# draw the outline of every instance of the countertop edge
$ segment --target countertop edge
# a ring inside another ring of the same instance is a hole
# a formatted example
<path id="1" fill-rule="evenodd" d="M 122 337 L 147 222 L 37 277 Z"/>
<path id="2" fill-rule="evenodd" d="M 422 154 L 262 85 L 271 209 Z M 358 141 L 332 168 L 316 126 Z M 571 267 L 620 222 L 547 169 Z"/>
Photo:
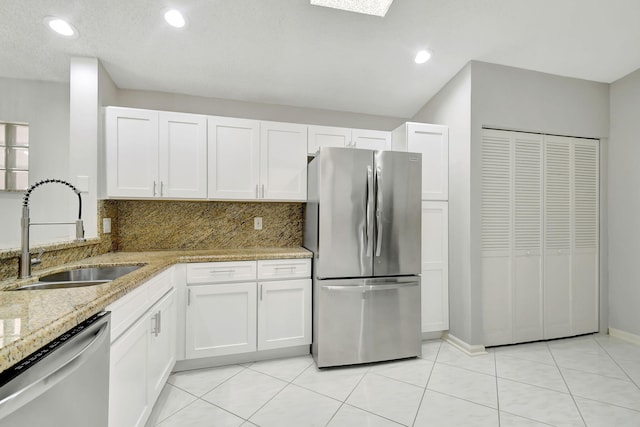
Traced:
<path id="1" fill-rule="evenodd" d="M 255 261 L 271 259 L 299 259 L 312 258 L 313 253 L 301 247 L 291 248 L 255 248 L 220 250 L 200 250 L 141 252 L 113 252 L 73 262 L 38 272 L 39 276 L 65 270 L 87 266 L 102 266 L 130 264 L 146 264 L 141 268 L 111 282 L 101 295 L 72 308 L 61 316 L 54 318 L 36 330 L 4 345 L 0 349 L 0 372 L 6 370 L 59 336 L 105 308 L 163 271 L 177 264 L 207 262 L 244 261 Z M 0 283 L 0 293 L 15 293 L 16 297 L 24 292 L 31 292 L 35 296 L 42 292 L 57 292 L 59 290 L 36 291 L 12 291 L 20 285 L 37 281 L 37 276 L 29 279 L 14 279 Z M 72 292 L 74 290 L 66 289 L 59 291 Z"/>

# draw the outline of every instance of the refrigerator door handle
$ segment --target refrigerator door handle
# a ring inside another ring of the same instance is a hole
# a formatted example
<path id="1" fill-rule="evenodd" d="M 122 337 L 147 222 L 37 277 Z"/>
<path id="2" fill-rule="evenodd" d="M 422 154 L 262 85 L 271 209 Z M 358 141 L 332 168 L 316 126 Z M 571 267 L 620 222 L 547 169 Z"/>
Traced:
<path id="1" fill-rule="evenodd" d="M 362 292 L 379 291 L 395 289 L 400 289 L 412 287 L 415 287 L 419 285 L 419 281 L 413 281 L 411 282 L 402 283 L 398 283 L 383 285 L 361 285 L 357 286 L 349 285 L 323 285 L 322 288 L 327 290 L 353 292 Z"/>
<path id="2" fill-rule="evenodd" d="M 366 256 L 370 257 L 372 254 L 373 239 L 371 227 L 373 223 L 373 217 L 372 219 L 373 210 L 371 205 L 374 200 L 373 192 L 374 188 L 373 175 L 372 167 L 367 165 L 367 181 L 366 204 L 365 232 L 366 240 Z"/>
<path id="3" fill-rule="evenodd" d="M 382 210 L 383 200 L 381 188 L 382 186 L 382 169 L 378 166 L 376 169 L 376 183 L 375 187 L 376 195 L 376 222 L 377 220 L 376 230 L 377 240 L 376 245 L 375 256 L 378 257 L 381 255 L 382 243 L 383 226 L 382 217 Z"/>

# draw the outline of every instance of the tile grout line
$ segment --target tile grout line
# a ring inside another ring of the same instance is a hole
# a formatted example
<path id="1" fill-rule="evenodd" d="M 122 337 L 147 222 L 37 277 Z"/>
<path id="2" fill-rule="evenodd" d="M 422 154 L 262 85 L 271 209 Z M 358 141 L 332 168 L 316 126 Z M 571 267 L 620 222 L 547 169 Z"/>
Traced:
<path id="1" fill-rule="evenodd" d="M 246 421 L 249 421 L 238 415 L 216 405 L 202 398 L 206 394 L 212 391 L 221 385 L 245 370 L 248 367 L 243 367 L 240 365 L 235 365 L 242 367 L 242 369 L 211 389 L 205 392 L 202 396 L 198 396 L 180 387 L 170 383 L 167 381 L 165 385 L 169 385 L 190 395 L 197 399 L 187 405 L 175 411 L 166 417 L 153 424 L 156 426 L 168 419 L 170 417 L 175 415 L 188 407 L 198 400 L 205 402 L 223 410 L 229 413 Z M 150 417 L 153 412 L 155 405 L 151 412 Z M 211 368 L 204 368 L 201 370 L 209 369 Z"/>
<path id="2" fill-rule="evenodd" d="M 338 408 L 329 420 L 325 425 L 325 427 L 328 426 L 335 417 L 342 407 L 344 406 L 351 395 L 359 385 L 367 374 L 370 372 L 371 367 L 369 366 L 365 372 L 361 377 L 353 388 L 342 402 Z M 371 412 L 367 411 L 365 411 L 369 413 Z M 357 408 L 360 409 L 362 408 Z"/>
<path id="3" fill-rule="evenodd" d="M 281 381 L 286 382 L 285 386 L 276 393 L 262 405 L 251 414 L 246 420 L 246 421 L 256 424 L 249 420 L 253 416 L 279 395 L 288 387 L 286 386 L 293 384 L 293 381 L 301 375 L 308 369 L 312 366 L 313 363 L 311 363 L 290 381 L 286 381 L 276 377 L 274 377 L 268 374 L 251 369 L 254 373 L 255 372 L 277 379 Z M 250 369 L 248 366 L 247 369 Z"/>
<path id="4" fill-rule="evenodd" d="M 602 349 L 612 360 L 618 367 L 627 377 L 636 387 L 640 389 L 640 384 L 635 382 L 634 380 L 629 374 L 618 362 L 607 350 L 599 341 L 594 338 L 596 342 Z"/>
<path id="5" fill-rule="evenodd" d="M 585 420 L 581 410 L 575 399 L 575 397 L 572 392 L 571 389 L 568 384 L 560 367 L 557 362 L 549 344 L 547 342 L 547 346 L 551 355 L 551 356 L 556 364 L 556 366 L 568 390 L 572 400 L 581 418 L 584 425 L 587 426 L 587 424 Z"/>
<path id="6" fill-rule="evenodd" d="M 416 421 L 422 405 L 424 400 L 424 397 L 428 388 L 428 385 L 437 362 L 438 357 L 443 343 L 442 339 L 440 339 L 440 344 L 438 347 L 438 349 L 434 358 L 433 364 L 430 371 L 427 379 L 427 383 L 425 385 L 424 390 L 421 397 L 413 422 L 412 421 L 411 426 L 415 426 Z"/>
<path id="7" fill-rule="evenodd" d="M 493 352 L 494 362 L 495 381 L 496 389 L 496 401 L 497 409 L 498 423 L 498 427 L 502 426 L 501 425 L 500 409 L 500 405 L 498 381 L 498 376 L 497 359 L 495 351 Z"/>

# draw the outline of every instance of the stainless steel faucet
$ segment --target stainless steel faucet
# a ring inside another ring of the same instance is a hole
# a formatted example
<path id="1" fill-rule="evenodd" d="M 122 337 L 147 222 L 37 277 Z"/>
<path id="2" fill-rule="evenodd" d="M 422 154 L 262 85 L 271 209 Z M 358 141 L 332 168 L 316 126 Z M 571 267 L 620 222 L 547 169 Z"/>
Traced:
<path id="1" fill-rule="evenodd" d="M 84 241 L 84 229 L 81 217 L 82 213 L 82 201 L 80 191 L 74 186 L 68 182 L 58 179 L 45 179 L 34 184 L 28 188 L 23 199 L 23 203 L 21 223 L 21 250 L 19 270 L 19 278 L 26 278 L 31 277 L 31 270 L 32 264 L 36 264 L 40 262 L 41 252 L 36 260 L 32 260 L 29 251 L 29 233 L 30 225 L 50 225 L 73 224 L 76 228 L 76 241 Z M 78 218 L 75 222 L 58 222 L 30 223 L 29 212 L 29 197 L 34 189 L 44 184 L 57 183 L 65 185 L 69 187 L 77 194 L 79 203 Z"/>

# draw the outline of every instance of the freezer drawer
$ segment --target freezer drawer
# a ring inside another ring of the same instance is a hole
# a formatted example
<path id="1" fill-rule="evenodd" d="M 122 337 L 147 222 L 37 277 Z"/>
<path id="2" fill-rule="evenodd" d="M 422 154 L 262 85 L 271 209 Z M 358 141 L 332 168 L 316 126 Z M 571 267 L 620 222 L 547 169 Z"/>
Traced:
<path id="1" fill-rule="evenodd" d="M 417 356 L 421 354 L 421 343 L 420 278 L 416 276 L 407 277 L 362 279 L 314 280 L 314 334 L 312 351 L 318 367 L 323 367 L 382 361 Z"/>

